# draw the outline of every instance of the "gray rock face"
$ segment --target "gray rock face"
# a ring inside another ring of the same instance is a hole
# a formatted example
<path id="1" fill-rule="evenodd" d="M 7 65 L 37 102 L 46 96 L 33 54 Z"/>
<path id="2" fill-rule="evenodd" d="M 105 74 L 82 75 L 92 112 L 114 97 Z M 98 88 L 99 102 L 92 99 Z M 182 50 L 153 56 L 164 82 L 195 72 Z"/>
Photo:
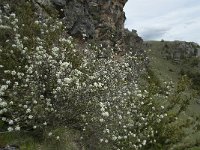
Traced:
<path id="1" fill-rule="evenodd" d="M 81 37 L 83 34 L 87 36 L 85 37 L 92 38 L 97 38 L 101 40 L 101 39 L 110 38 L 111 34 L 114 33 L 118 32 L 118 36 L 122 37 L 124 32 L 124 27 L 125 15 L 123 11 L 123 8 L 127 0 L 72 0 L 33 0 L 42 8 L 43 6 L 48 7 L 50 7 L 57 10 L 60 16 L 59 16 L 64 22 L 66 26 L 68 33 L 74 36 Z"/>
<path id="2" fill-rule="evenodd" d="M 73 1 L 68 2 L 64 9 L 63 10 L 63 16 L 59 16 L 62 18 L 60 19 L 63 19 L 69 33 L 70 34 L 78 37 L 83 35 L 84 33 L 87 37 L 91 37 L 93 38 L 95 34 L 95 28 L 93 19 L 92 19 L 88 10 L 88 6 L 83 4 L 83 3 L 78 2 L 75 0 L 71 0 Z"/>
<path id="3" fill-rule="evenodd" d="M 130 48 L 134 50 L 141 49 L 142 44 L 143 40 L 137 34 L 136 30 L 131 32 L 124 28 L 124 23 L 126 18 L 124 13 L 123 8 L 127 0 L 33 0 L 40 11 L 40 14 L 46 14 L 43 8 L 47 7 L 57 11 L 59 15 L 58 17 L 63 21 L 66 28 L 67 33 L 72 36 L 78 38 L 82 39 L 84 34 L 85 39 L 97 39 L 103 43 L 109 43 L 108 45 L 114 46 L 115 45 L 119 46 L 121 49 L 128 49 Z"/>

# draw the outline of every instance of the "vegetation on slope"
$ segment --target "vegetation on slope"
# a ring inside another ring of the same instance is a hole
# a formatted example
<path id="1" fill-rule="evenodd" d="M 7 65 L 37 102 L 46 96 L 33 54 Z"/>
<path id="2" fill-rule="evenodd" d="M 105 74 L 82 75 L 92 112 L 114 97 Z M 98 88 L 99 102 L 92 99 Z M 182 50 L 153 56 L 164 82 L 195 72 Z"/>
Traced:
<path id="1" fill-rule="evenodd" d="M 185 134 L 184 129 L 194 122 L 179 116 L 181 116 L 186 109 L 191 96 L 188 91 L 188 81 L 187 77 L 182 77 L 176 85 L 171 82 L 166 82 L 161 90 L 159 84 L 154 84 L 154 75 L 147 72 L 146 63 L 147 58 L 145 53 L 136 53 L 132 50 L 126 50 L 123 55 L 119 55 L 112 47 L 105 47 L 85 41 L 80 45 L 71 37 L 66 34 L 62 22 L 56 18 L 46 17 L 41 18 L 35 15 L 31 2 L 27 1 L 18 7 L 6 3 L 1 7 L 0 16 L 0 34 L 4 37 L 1 41 L 0 50 L 0 127 L 0 146 L 4 147 L 7 144 L 17 144 L 23 149 L 85 149 L 98 150 L 115 149 L 119 150 L 146 149 L 169 149 L 181 141 Z M 145 78 L 146 83 L 140 83 L 141 77 Z M 27 18 L 23 19 L 24 13 Z"/>
<path id="2" fill-rule="evenodd" d="M 198 126 L 195 127 L 186 129 L 188 136 L 185 136 L 185 137 L 181 144 L 179 144 L 182 149 L 189 149 L 190 145 L 198 145 L 200 137 L 198 132 L 196 132 L 195 128 L 199 126 L 200 108 L 198 101 L 199 97 L 199 85 L 198 81 L 200 78 L 200 76 L 198 76 L 199 72 L 199 63 L 200 63 L 199 59 L 200 58 L 195 55 L 191 55 L 188 57 L 182 58 L 177 61 L 174 61 L 173 57 L 167 58 L 165 57 L 166 55 L 166 45 L 168 45 L 168 49 L 167 50 L 171 52 L 172 53 L 177 50 L 177 46 L 174 44 L 181 43 L 183 42 L 154 41 L 147 41 L 149 42 L 144 42 L 145 49 L 149 49 L 150 63 L 149 67 L 149 71 L 154 78 L 154 82 L 158 85 L 162 87 L 164 81 L 170 81 L 177 82 L 181 77 L 182 76 L 187 76 L 190 80 L 190 87 L 189 93 L 193 93 L 194 97 L 190 100 L 189 105 L 189 106 L 186 110 L 184 115 L 183 116 L 189 120 L 193 120 L 193 123 Z M 199 48 L 199 46 L 195 45 L 194 49 Z"/>

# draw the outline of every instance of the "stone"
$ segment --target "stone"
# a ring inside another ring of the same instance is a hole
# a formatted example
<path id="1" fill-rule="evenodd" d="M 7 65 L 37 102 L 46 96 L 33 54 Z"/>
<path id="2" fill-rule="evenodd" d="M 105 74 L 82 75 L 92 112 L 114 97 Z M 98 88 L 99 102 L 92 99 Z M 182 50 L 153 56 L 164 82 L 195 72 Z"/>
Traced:
<path id="1" fill-rule="evenodd" d="M 4 148 L 0 148 L 0 150 L 20 150 L 20 147 L 16 145 L 8 145 Z"/>

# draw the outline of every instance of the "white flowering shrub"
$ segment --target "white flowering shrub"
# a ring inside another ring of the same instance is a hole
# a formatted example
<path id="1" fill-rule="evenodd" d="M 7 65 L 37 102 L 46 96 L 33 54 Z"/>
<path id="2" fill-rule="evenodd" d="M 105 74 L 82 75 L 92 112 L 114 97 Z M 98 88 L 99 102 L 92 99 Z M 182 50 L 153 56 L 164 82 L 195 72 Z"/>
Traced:
<path id="1" fill-rule="evenodd" d="M 0 49 L 0 119 L 5 123 L 1 131 L 12 131 L 41 129 L 43 130 L 48 127 L 55 128 L 59 126 L 76 127 L 82 130 L 82 138 L 86 143 L 92 139 L 96 147 L 109 146 L 106 148 L 121 150 L 144 149 L 156 145 L 160 137 L 159 133 L 161 133 L 167 119 L 169 120 L 168 113 L 172 108 L 166 108 L 161 105 L 166 105 L 168 97 L 164 97 L 148 87 L 142 89 L 139 83 L 139 76 L 145 72 L 145 61 L 147 58 L 142 55 L 128 51 L 121 56 L 115 53 L 111 47 L 105 47 L 92 45 L 86 43 L 81 49 L 70 36 L 66 38 L 66 33 L 62 23 L 56 19 L 31 17 L 32 22 L 18 18 L 17 14 L 11 11 L 9 5 L 5 5 L 0 12 L 0 32 L 7 30 L 4 34 L 5 41 L 1 42 Z M 53 135 L 50 131 L 49 136 Z M 158 99 L 162 99 L 161 103 Z M 173 118 L 177 117 L 174 114 Z"/>
<path id="2" fill-rule="evenodd" d="M 36 37 L 31 37 L 31 39 L 20 34 L 23 26 L 16 17 L 15 13 L 7 14 L 1 12 L 2 28 L 7 27 L 14 36 L 14 38 L 6 40 L 6 46 L 1 47 L 1 59 L 3 64 L 1 67 L 1 74 L 2 78 L 1 83 L 1 114 L 3 115 L 2 120 L 7 121 L 10 126 L 7 130 L 11 131 L 16 128 L 18 129 L 23 128 L 35 128 L 45 126 L 50 123 L 53 125 L 58 123 L 56 117 L 60 118 L 64 124 L 66 121 L 70 121 L 70 118 L 74 119 L 77 114 L 75 113 L 73 105 L 84 105 L 81 101 L 75 102 L 79 95 L 74 94 L 80 90 L 79 80 L 84 80 L 84 76 L 80 71 L 76 69 L 81 58 L 74 48 L 70 37 L 67 39 L 62 38 L 62 35 L 60 31 L 65 31 L 61 28 L 62 23 L 57 21 L 54 22 L 53 19 L 44 19 L 41 21 L 36 20 L 34 23 L 36 28 L 39 32 Z M 6 58 L 11 59 L 11 63 L 6 62 Z M 34 40 L 33 44 L 28 45 L 31 41 Z M 9 6 L 4 7 L 9 11 Z M 10 66 L 6 64 L 12 64 L 11 69 Z M 9 121 L 7 117 L 12 117 Z M 56 36 L 58 32 L 61 35 Z M 76 113 L 80 113 L 79 109 Z M 59 98 L 63 99 L 58 101 Z M 53 41 L 50 41 L 51 37 Z M 59 44 L 59 47 L 55 46 Z M 61 114 L 56 112 L 62 112 Z"/>

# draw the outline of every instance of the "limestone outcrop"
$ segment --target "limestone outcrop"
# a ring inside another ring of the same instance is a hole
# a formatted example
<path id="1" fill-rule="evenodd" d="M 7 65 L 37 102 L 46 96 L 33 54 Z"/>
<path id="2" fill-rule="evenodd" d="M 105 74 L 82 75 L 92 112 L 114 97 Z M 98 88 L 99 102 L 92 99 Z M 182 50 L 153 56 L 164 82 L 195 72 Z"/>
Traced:
<path id="1" fill-rule="evenodd" d="M 123 8 L 127 0 L 71 0 L 33 0 L 36 6 L 40 9 L 40 13 L 45 13 L 41 11 L 41 10 L 45 10 L 42 8 L 46 8 L 49 7 L 53 9 L 56 9 L 59 15 L 59 18 L 63 20 L 65 24 L 67 30 L 69 34 L 76 37 L 80 37 L 83 35 L 87 37 L 88 38 L 98 38 L 99 40 L 104 39 L 110 39 L 113 34 L 117 36 L 118 40 L 119 39 L 123 36 L 124 32 L 124 28 L 125 14 L 123 10 Z"/>
<path id="2" fill-rule="evenodd" d="M 163 46 L 164 54 L 163 52 L 164 57 L 166 57 L 168 59 L 172 59 L 174 61 L 179 62 L 180 60 L 190 58 L 194 56 L 198 56 L 199 55 L 200 47 L 197 43 L 191 42 L 179 41 L 176 41 L 172 42 L 165 42 Z"/>

